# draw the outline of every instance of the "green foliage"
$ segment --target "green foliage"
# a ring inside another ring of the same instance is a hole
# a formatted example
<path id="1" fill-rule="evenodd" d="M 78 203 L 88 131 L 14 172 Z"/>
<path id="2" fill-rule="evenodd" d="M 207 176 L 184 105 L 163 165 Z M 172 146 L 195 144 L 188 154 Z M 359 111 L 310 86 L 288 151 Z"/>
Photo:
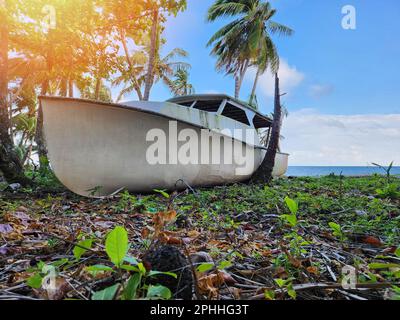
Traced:
<path id="1" fill-rule="evenodd" d="M 279 216 L 290 225 L 293 227 L 296 227 L 298 222 L 297 217 L 298 208 L 298 204 L 292 199 L 288 197 L 286 197 L 285 200 L 285 202 L 291 213 L 290 215 L 286 214 Z"/>
<path id="2" fill-rule="evenodd" d="M 115 297 L 119 288 L 120 288 L 120 284 L 116 284 L 100 291 L 94 293 L 92 297 L 92 300 L 114 300 Z"/>
<path id="3" fill-rule="evenodd" d="M 117 227 L 107 235 L 106 242 L 106 252 L 110 259 L 117 267 L 121 267 L 122 264 L 127 253 L 129 244 L 128 243 L 128 235 L 126 230 L 122 227 Z"/>
<path id="4" fill-rule="evenodd" d="M 147 292 L 147 298 L 151 300 L 156 299 L 162 299 L 167 300 L 171 298 L 172 296 L 171 290 L 167 288 L 168 287 L 157 285 L 159 286 L 156 286 L 150 285 Z"/>
<path id="5" fill-rule="evenodd" d="M 293 289 L 293 285 L 292 281 L 295 280 L 292 278 L 290 278 L 285 280 L 283 279 L 274 279 L 275 283 L 277 284 L 280 289 L 285 289 L 290 298 L 294 299 L 294 301 L 297 297 L 297 294 L 295 290 Z"/>
<path id="6" fill-rule="evenodd" d="M 381 165 L 376 163 L 373 163 L 371 164 L 381 169 L 385 172 L 387 180 L 387 183 L 390 184 L 391 180 L 391 170 L 393 169 L 394 161 L 390 163 L 388 167 L 385 167 Z"/>
<path id="7" fill-rule="evenodd" d="M 166 272 L 160 272 L 155 270 L 147 271 L 143 263 L 139 262 L 135 258 L 128 255 L 129 245 L 127 232 L 125 228 L 118 226 L 107 235 L 105 243 L 106 252 L 110 260 L 113 264 L 114 268 L 104 265 L 95 265 L 87 267 L 86 270 L 96 276 L 100 272 L 105 272 L 118 273 L 123 279 L 125 273 L 131 276 L 126 280 L 121 279 L 121 282 L 100 291 L 93 293 L 92 300 L 113 300 L 117 298 L 117 293 L 121 287 L 122 291 L 119 298 L 123 300 L 131 300 L 135 299 L 140 295 L 145 295 L 144 297 L 148 299 L 170 299 L 172 295 L 169 289 L 160 285 L 156 286 L 146 286 L 146 279 L 161 275 L 165 275 L 177 278 L 176 273 Z"/>
<path id="8" fill-rule="evenodd" d="M 92 239 L 86 239 L 78 242 L 78 244 L 74 247 L 73 252 L 74 257 L 78 260 L 82 257 L 82 255 L 86 253 L 92 246 L 94 240 Z"/>
<path id="9" fill-rule="evenodd" d="M 400 199 L 400 192 L 398 187 L 397 184 L 392 183 L 387 185 L 383 188 L 380 188 L 376 190 L 377 196 L 380 198 L 388 198 L 393 200 Z"/>
<path id="10" fill-rule="evenodd" d="M 333 231 L 333 235 L 336 237 L 340 238 L 340 239 L 342 242 L 346 240 L 346 237 L 342 230 L 342 227 L 338 224 L 334 222 L 330 222 L 329 225 L 329 226 Z"/>

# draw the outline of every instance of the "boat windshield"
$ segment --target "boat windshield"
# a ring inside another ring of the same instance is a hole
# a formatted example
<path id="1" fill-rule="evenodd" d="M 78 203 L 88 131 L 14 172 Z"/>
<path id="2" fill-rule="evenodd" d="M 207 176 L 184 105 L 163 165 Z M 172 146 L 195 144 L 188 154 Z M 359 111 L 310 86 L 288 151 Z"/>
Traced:
<path id="1" fill-rule="evenodd" d="M 170 99 L 168 102 L 175 103 L 185 107 L 197 109 L 218 115 L 222 115 L 231 119 L 252 127 L 256 129 L 263 128 L 269 128 L 272 124 L 272 120 L 256 111 L 244 102 L 225 95 L 194 95 L 192 96 L 183 96 Z"/>

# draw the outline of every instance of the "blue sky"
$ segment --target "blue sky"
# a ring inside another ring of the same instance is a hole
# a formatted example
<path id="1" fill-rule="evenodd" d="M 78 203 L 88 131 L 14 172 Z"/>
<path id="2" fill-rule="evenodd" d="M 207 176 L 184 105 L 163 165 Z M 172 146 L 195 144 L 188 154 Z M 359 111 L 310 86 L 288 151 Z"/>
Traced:
<path id="1" fill-rule="evenodd" d="M 398 73 L 400 69 L 400 43 L 398 39 L 400 28 L 400 2 L 396 0 L 375 1 L 371 0 L 324 1 L 318 0 L 276 0 L 271 2 L 278 12 L 274 19 L 295 29 L 295 35 L 289 38 L 281 37 L 274 38 L 281 57 L 291 69 L 295 69 L 302 76 L 302 80 L 298 79 L 287 88 L 288 96 L 283 100 L 290 112 L 306 108 L 312 108 L 328 114 L 361 114 L 380 113 L 387 114 L 400 112 L 400 78 Z M 179 46 L 191 53 L 188 61 L 192 64 L 191 79 L 198 93 L 209 92 L 224 92 L 232 94 L 234 81 L 229 77 L 215 72 L 215 59 L 209 55 L 210 48 L 206 48 L 206 44 L 211 35 L 227 21 L 209 24 L 205 20 L 206 13 L 213 0 L 188 0 L 188 10 L 174 18 L 170 18 L 165 31 L 166 44 L 164 52 Z M 357 9 L 357 30 L 344 30 L 340 24 L 343 16 L 341 12 L 343 5 L 351 4 Z M 264 112 L 271 111 L 272 101 L 261 84 L 257 94 Z M 157 85 L 152 94 L 153 100 L 162 100 L 169 97 L 169 91 L 161 85 Z M 242 98 L 247 100 L 251 87 L 250 75 L 242 90 Z"/>
<path id="2" fill-rule="evenodd" d="M 289 38 L 274 37 L 282 60 L 280 74 L 283 90 L 289 94 L 282 99 L 290 114 L 284 125 L 283 132 L 286 137 L 283 143 L 284 151 L 291 153 L 291 165 L 365 165 L 371 162 L 385 163 L 394 160 L 400 164 L 400 44 L 399 40 L 400 24 L 400 2 L 396 0 L 375 1 L 371 0 L 271 0 L 272 4 L 278 11 L 274 19 L 295 29 L 295 35 Z M 164 53 L 178 46 L 188 51 L 190 55 L 188 62 L 192 64 L 191 79 L 197 93 L 210 93 L 221 92 L 233 94 L 233 79 L 215 71 L 215 59 L 209 55 L 210 49 L 206 47 L 207 41 L 227 20 L 210 24 L 205 21 L 206 12 L 214 0 L 188 0 L 188 10 L 168 20 L 164 36 L 167 40 Z M 271 75 L 262 76 L 257 94 L 262 112 L 270 113 L 273 105 Z M 349 4 L 356 8 L 357 30 L 343 30 L 342 25 L 342 7 Z M 161 83 L 153 89 L 151 100 L 164 100 L 170 97 L 170 93 Z M 255 71 L 250 71 L 242 89 L 241 98 L 246 100 L 249 95 Z"/>

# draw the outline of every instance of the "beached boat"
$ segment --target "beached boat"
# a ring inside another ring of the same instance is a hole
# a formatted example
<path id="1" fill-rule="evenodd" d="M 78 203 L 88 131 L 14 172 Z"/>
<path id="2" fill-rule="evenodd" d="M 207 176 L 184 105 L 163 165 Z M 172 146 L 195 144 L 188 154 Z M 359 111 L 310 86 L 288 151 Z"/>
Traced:
<path id="1" fill-rule="evenodd" d="M 257 130 L 270 128 L 272 123 L 271 119 L 255 111 L 244 103 L 225 95 L 195 95 L 174 98 L 165 102 L 141 102 L 137 101 L 114 104 L 80 99 L 53 97 L 40 97 L 44 119 L 44 131 L 51 166 L 59 180 L 68 188 L 78 194 L 86 196 L 105 196 L 124 188 L 133 192 L 147 192 L 156 189 L 172 190 L 185 188 L 189 185 L 194 187 L 219 185 L 245 181 L 254 173 L 261 163 L 266 153 L 266 147 L 261 145 Z M 288 166 L 288 154 L 278 153 L 273 174 L 277 176 L 284 175 Z"/>

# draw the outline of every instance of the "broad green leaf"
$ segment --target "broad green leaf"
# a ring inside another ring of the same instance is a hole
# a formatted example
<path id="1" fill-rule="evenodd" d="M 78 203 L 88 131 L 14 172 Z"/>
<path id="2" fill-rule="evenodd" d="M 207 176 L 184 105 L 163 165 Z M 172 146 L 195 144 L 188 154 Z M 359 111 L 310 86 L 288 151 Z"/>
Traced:
<path id="1" fill-rule="evenodd" d="M 399 248 L 397 248 L 396 252 L 395 250 L 395 255 L 400 258 L 400 246 Z"/>
<path id="2" fill-rule="evenodd" d="M 170 276 L 176 279 L 177 279 L 177 274 L 170 272 L 166 272 L 154 271 L 150 271 L 147 276 L 149 277 L 153 277 L 159 275 L 165 275 Z"/>
<path id="3" fill-rule="evenodd" d="M 82 255 L 88 251 L 88 249 L 91 249 L 93 243 L 93 239 L 85 239 L 87 240 L 82 240 L 79 242 L 78 243 L 79 246 L 75 246 L 73 250 L 74 257 L 78 260 L 82 257 Z M 85 248 L 87 249 L 84 249 Z"/>
<path id="4" fill-rule="evenodd" d="M 28 278 L 27 282 L 26 282 L 28 286 L 35 289 L 39 289 L 42 285 L 43 277 L 38 273 L 35 274 L 29 278 Z"/>
<path id="5" fill-rule="evenodd" d="M 138 287 L 140 286 L 141 281 L 142 277 L 141 274 L 137 273 L 136 273 L 130 277 L 127 284 L 123 294 L 125 300 L 131 300 L 135 299 Z"/>
<path id="6" fill-rule="evenodd" d="M 148 289 L 147 296 L 148 299 L 163 299 L 167 300 L 171 298 L 172 296 L 172 294 L 169 288 L 160 285 L 154 286 L 150 285 Z"/>
<path id="7" fill-rule="evenodd" d="M 128 249 L 128 235 L 126 229 L 122 227 L 118 226 L 107 235 L 105 246 L 107 254 L 112 262 L 117 266 L 120 267 L 124 260 L 126 256 Z"/>
<path id="8" fill-rule="evenodd" d="M 285 200 L 285 202 L 288 207 L 290 211 L 293 215 L 296 215 L 298 211 L 298 206 L 297 202 L 292 199 L 288 197 L 286 197 Z"/>
<path id="9" fill-rule="evenodd" d="M 197 271 L 201 272 L 202 273 L 206 272 L 210 270 L 214 267 L 214 264 L 212 263 L 204 263 L 202 264 L 197 267 Z"/>
<path id="10" fill-rule="evenodd" d="M 117 285 L 114 285 L 105 289 L 94 293 L 92 297 L 92 300 L 114 300 L 115 296 L 120 285 L 119 284 L 115 284 Z"/>

